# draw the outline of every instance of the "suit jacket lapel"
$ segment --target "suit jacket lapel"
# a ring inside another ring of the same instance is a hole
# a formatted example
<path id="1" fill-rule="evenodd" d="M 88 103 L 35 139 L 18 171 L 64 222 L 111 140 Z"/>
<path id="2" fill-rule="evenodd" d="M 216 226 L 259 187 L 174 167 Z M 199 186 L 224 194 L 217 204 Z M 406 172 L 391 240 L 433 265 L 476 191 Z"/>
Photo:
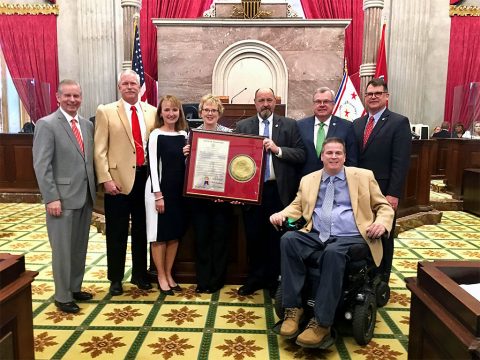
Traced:
<path id="1" fill-rule="evenodd" d="M 135 149 L 134 141 L 130 123 L 126 114 L 126 110 L 123 104 L 123 100 L 119 100 L 117 104 L 117 112 L 126 132 L 132 146 Z"/>
<path id="2" fill-rule="evenodd" d="M 356 172 L 353 168 L 344 167 L 346 176 L 347 183 L 349 191 L 352 209 L 354 214 L 355 218 L 357 218 L 358 206 L 358 180 Z"/>
<path id="3" fill-rule="evenodd" d="M 308 142 L 313 144 L 314 140 L 315 122 L 315 117 L 313 116 L 307 120 L 308 130 L 306 136 L 307 134 L 307 138 Z"/>
<path id="4" fill-rule="evenodd" d="M 74 134 L 70 124 L 67 120 L 59 108 L 57 112 L 60 123 L 66 132 L 68 136 L 79 153 L 84 157 L 84 155 L 81 150 L 77 140 Z M 80 126 L 80 119 L 78 119 L 78 123 Z M 79 118 L 78 114 L 76 118 Z M 82 132 L 82 137 L 83 135 L 83 130 Z"/>
<path id="5" fill-rule="evenodd" d="M 337 119 L 333 116 L 332 115 L 330 122 L 328 131 L 325 138 L 334 137 L 335 135 L 336 127 L 337 123 Z"/>
<path id="6" fill-rule="evenodd" d="M 88 139 L 87 129 L 86 125 L 87 127 L 86 121 L 88 121 L 84 119 L 79 116 L 78 119 L 83 139 L 84 148 L 84 152 L 85 154 L 88 153 L 89 149 L 89 142 L 84 140 Z"/>
<path id="7" fill-rule="evenodd" d="M 303 191 L 307 190 L 308 192 L 307 198 L 308 210 L 308 215 L 311 219 L 313 216 L 313 211 L 314 211 L 317 200 L 321 182 L 323 171 L 324 170 L 320 170 L 317 174 L 316 172 L 312 177 L 311 185 L 307 188 L 309 189 L 304 189 Z"/>
<path id="8" fill-rule="evenodd" d="M 279 134 L 279 130 L 282 124 L 281 118 L 275 115 L 273 117 L 272 132 L 271 137 L 274 143 L 278 145 L 277 143 Z"/>

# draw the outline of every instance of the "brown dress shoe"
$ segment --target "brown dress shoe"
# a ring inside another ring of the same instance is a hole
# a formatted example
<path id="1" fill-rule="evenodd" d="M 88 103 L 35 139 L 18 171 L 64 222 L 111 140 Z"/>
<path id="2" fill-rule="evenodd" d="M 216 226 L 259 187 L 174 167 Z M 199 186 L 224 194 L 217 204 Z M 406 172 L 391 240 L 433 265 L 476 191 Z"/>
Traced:
<path id="1" fill-rule="evenodd" d="M 326 328 L 319 325 L 314 317 L 312 318 L 303 332 L 297 337 L 296 342 L 297 345 L 307 348 L 314 348 L 325 349 L 334 344 L 334 340 L 330 332 L 330 327 Z"/>
<path id="2" fill-rule="evenodd" d="M 284 320 L 281 326 L 280 330 L 280 334 L 288 339 L 294 338 L 298 335 L 299 331 L 299 323 L 304 311 L 302 308 L 285 308 L 285 313 Z"/>

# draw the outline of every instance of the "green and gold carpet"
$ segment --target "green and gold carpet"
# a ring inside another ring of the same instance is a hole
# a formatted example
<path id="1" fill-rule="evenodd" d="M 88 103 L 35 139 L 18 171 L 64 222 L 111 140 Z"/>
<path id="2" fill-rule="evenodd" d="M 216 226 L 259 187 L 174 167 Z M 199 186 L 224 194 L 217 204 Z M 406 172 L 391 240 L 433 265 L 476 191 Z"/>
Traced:
<path id="1" fill-rule="evenodd" d="M 80 304 L 81 311 L 74 315 L 63 313 L 57 310 L 53 303 L 54 287 L 50 265 L 51 259 L 43 206 L 39 204 L 8 204 L 0 204 L 0 253 L 25 254 L 27 268 L 40 272 L 32 285 L 34 328 L 36 359 L 228 359 L 237 360 L 260 359 L 351 359 L 386 360 L 407 359 L 410 295 L 404 284 L 404 277 L 415 276 L 418 261 L 427 259 L 480 260 L 480 218 L 461 212 L 444 212 L 440 225 L 428 225 L 401 233 L 397 239 L 391 284 L 391 299 L 385 307 L 378 310 L 375 336 L 367 346 L 361 347 L 350 337 L 339 336 L 334 346 L 325 351 L 304 349 L 275 335 L 270 329 L 277 320 L 269 296 L 260 291 L 251 296 L 241 297 L 236 294 L 237 285 L 229 285 L 214 295 L 194 294 L 195 285 L 182 284 L 185 291 L 174 296 L 162 296 L 156 289 L 142 291 L 126 282 L 124 296 L 111 298 L 108 292 L 109 283 L 106 277 L 105 237 L 92 227 L 87 257 L 87 267 L 83 285 L 85 290 L 94 294 L 94 300 Z"/>

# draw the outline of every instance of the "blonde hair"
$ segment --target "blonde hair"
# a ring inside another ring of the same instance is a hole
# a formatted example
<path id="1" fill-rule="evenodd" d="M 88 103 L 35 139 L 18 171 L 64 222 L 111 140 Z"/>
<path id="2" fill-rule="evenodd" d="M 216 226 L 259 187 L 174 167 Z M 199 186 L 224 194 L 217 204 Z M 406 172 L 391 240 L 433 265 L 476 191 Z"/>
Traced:
<path id="1" fill-rule="evenodd" d="M 222 115 L 224 111 L 224 107 L 219 98 L 211 94 L 207 94 L 202 97 L 200 101 L 198 109 L 200 113 L 203 109 L 203 107 L 206 103 L 210 103 L 217 106 L 218 111 L 220 116 Z"/>

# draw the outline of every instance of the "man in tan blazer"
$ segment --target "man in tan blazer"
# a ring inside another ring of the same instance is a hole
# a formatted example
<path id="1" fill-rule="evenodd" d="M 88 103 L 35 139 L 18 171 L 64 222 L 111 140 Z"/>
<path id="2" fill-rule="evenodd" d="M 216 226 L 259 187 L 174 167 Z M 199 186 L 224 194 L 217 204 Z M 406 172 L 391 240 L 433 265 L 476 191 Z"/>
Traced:
<path id="1" fill-rule="evenodd" d="M 151 284 L 147 280 L 147 248 L 144 194 L 147 175 L 147 169 L 145 156 L 148 137 L 155 121 L 156 111 L 155 107 L 139 101 L 140 81 L 138 74 L 132 70 L 124 70 L 119 77 L 118 88 L 122 99 L 113 103 L 99 106 L 96 113 L 94 148 L 95 169 L 98 183 L 103 185 L 105 193 L 105 207 L 108 278 L 111 282 L 110 291 L 111 295 L 119 295 L 123 294 L 122 281 L 124 276 L 127 241 L 130 219 L 131 224 L 132 271 L 131 282 L 141 289 L 147 290 L 151 288 Z"/>
<path id="2" fill-rule="evenodd" d="M 367 242 L 376 265 L 380 265 L 382 257 L 382 244 L 380 238 L 385 232 L 391 231 L 394 211 L 382 193 L 371 171 L 353 167 L 344 167 L 345 159 L 345 143 L 340 138 L 327 138 L 323 144 L 321 158 L 325 168 L 312 173 L 302 178 L 296 197 L 292 203 L 280 212 L 273 214 L 270 218 L 271 223 L 276 226 L 280 225 L 288 218 L 296 220 L 302 217 L 307 221 L 301 230 L 288 232 L 281 237 L 281 270 L 283 289 L 283 304 L 285 308 L 285 318 L 279 333 L 288 338 L 297 337 L 296 343 L 301 346 L 325 349 L 333 344 L 334 340 L 330 333 L 330 328 L 333 323 L 336 309 L 342 293 L 342 284 L 349 246 Z M 299 334 L 299 322 L 303 313 L 301 293 L 305 280 L 306 270 L 305 261 L 314 251 L 323 251 L 320 263 L 320 281 L 315 297 L 314 316 L 304 331 Z"/>

